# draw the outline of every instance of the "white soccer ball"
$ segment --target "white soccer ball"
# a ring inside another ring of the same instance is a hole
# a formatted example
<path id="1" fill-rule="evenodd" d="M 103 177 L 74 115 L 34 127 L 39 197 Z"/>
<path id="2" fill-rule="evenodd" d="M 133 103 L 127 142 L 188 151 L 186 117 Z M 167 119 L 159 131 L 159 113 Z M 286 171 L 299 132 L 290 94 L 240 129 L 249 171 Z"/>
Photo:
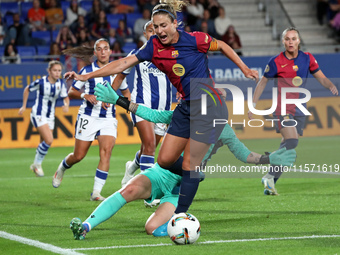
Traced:
<path id="1" fill-rule="evenodd" d="M 198 239 L 200 235 L 200 224 L 198 220 L 194 215 L 187 213 L 178 213 L 180 214 L 175 214 L 170 220 L 168 223 L 167 230 L 169 236 L 172 241 L 176 244 L 191 244 L 198 240 Z"/>

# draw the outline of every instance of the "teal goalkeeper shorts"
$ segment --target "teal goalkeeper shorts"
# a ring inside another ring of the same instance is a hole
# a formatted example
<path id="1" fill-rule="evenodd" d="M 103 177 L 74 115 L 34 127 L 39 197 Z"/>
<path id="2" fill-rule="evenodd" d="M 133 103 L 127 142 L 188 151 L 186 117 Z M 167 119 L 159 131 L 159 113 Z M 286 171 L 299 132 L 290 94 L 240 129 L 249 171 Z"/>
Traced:
<path id="1" fill-rule="evenodd" d="M 182 177 L 178 175 L 172 173 L 168 170 L 163 169 L 156 163 L 154 167 L 147 169 L 143 172 L 139 173 L 144 175 L 150 179 L 152 187 L 151 196 L 145 200 L 149 203 L 156 199 L 160 199 L 160 204 L 165 203 L 163 202 L 168 202 L 172 203 L 176 208 L 177 206 L 179 194 L 178 192 Z"/>

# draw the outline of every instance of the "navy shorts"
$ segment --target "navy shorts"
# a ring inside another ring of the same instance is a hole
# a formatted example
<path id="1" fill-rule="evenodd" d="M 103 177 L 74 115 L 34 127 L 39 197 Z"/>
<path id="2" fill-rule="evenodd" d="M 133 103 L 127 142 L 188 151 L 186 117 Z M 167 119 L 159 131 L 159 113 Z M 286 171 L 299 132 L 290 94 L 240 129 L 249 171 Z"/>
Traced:
<path id="1" fill-rule="evenodd" d="M 281 121 L 275 121 L 276 132 L 279 133 L 282 128 L 289 126 L 295 126 L 297 130 L 297 133 L 301 136 L 303 136 L 303 128 L 304 130 L 306 116 L 295 116 L 291 114 L 286 115 L 282 116 L 283 115 L 278 116 L 274 114 L 273 115 L 275 119 L 279 119 Z M 283 124 L 285 125 L 282 125 L 282 121 L 284 121 Z"/>
<path id="2" fill-rule="evenodd" d="M 186 138 L 190 138 L 199 142 L 210 144 L 215 143 L 218 139 L 225 125 L 226 124 L 220 124 L 224 121 L 218 121 L 219 124 L 215 124 L 214 120 L 228 120 L 228 111 L 226 106 L 225 101 L 219 102 L 217 98 L 213 99 L 209 97 L 207 97 L 206 115 L 202 115 L 201 100 L 181 101 L 181 103 L 177 105 L 176 109 L 174 111 L 171 122 L 168 129 L 168 133 L 175 136 Z"/>

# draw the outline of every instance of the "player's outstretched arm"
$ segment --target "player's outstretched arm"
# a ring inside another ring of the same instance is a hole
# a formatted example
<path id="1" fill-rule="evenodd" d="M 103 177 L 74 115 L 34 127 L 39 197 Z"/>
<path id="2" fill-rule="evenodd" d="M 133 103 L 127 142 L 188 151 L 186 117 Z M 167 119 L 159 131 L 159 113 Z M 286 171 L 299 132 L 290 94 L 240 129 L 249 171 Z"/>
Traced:
<path id="1" fill-rule="evenodd" d="M 173 112 L 164 110 L 154 110 L 147 107 L 130 102 L 127 98 L 118 96 L 111 86 L 106 86 L 100 83 L 98 83 L 94 88 L 97 99 L 104 102 L 118 105 L 144 119 L 151 122 L 158 123 L 163 123 L 170 124 Z"/>

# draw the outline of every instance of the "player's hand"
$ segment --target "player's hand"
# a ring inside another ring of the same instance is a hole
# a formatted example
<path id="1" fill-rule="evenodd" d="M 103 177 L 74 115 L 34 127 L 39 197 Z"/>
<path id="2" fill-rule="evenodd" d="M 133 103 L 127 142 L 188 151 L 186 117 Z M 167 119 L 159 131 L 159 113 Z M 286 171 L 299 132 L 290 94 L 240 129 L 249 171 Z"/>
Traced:
<path id="1" fill-rule="evenodd" d="M 21 107 L 19 110 L 18 114 L 21 115 L 23 115 L 23 113 L 26 109 L 26 107 Z"/>
<path id="2" fill-rule="evenodd" d="M 102 107 L 105 111 L 106 110 L 110 107 L 110 104 L 108 103 L 102 102 Z"/>
<path id="3" fill-rule="evenodd" d="M 87 79 L 85 75 L 80 75 L 73 71 L 69 72 L 67 72 L 64 74 L 64 78 L 67 79 L 65 80 L 72 79 L 80 81 L 86 81 Z"/>
<path id="4" fill-rule="evenodd" d="M 244 73 L 244 74 L 246 78 L 248 78 L 256 81 L 256 84 L 259 80 L 259 75 L 257 70 L 249 69 Z"/>
<path id="5" fill-rule="evenodd" d="M 97 99 L 95 95 L 92 95 L 86 94 L 84 97 L 87 101 L 94 105 L 97 104 L 98 100 L 97 102 Z"/>
<path id="6" fill-rule="evenodd" d="M 69 108 L 69 106 L 67 105 L 63 105 L 62 108 L 63 112 L 66 113 L 68 112 Z"/>
<path id="7" fill-rule="evenodd" d="M 338 91 L 336 86 L 332 86 L 330 89 L 330 91 L 331 91 L 333 95 L 338 95 Z"/>
<path id="8" fill-rule="evenodd" d="M 270 164 L 273 165 L 291 166 L 296 160 L 296 153 L 295 149 L 293 149 L 287 150 L 285 147 L 273 152 L 269 155 Z"/>
<path id="9" fill-rule="evenodd" d="M 95 93 L 94 93 L 97 98 L 97 100 L 99 100 L 103 102 L 112 104 L 116 104 L 117 101 L 119 97 L 118 95 L 110 85 L 105 85 L 101 83 L 97 83 L 94 89 L 95 91 Z"/>

